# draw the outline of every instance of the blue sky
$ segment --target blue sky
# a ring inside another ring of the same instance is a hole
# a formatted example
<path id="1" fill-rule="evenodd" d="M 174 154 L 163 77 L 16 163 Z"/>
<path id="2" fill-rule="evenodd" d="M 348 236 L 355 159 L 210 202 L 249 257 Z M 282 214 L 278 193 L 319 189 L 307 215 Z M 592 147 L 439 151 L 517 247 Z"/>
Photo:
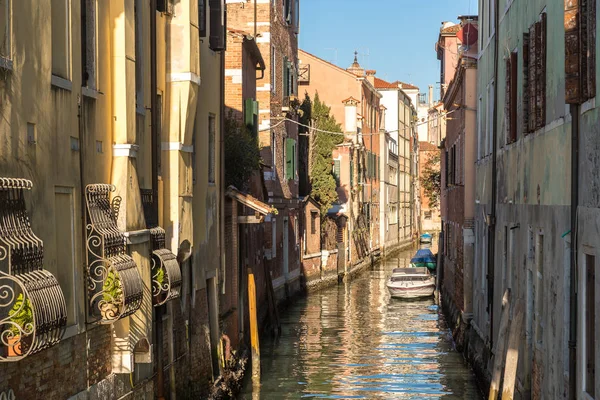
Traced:
<path id="1" fill-rule="evenodd" d="M 301 0 L 301 29 L 299 39 L 300 48 L 346 69 L 352 62 L 354 50 L 359 51 L 359 61 L 364 68 L 377 70 L 377 76 L 388 81 L 399 80 L 417 85 L 425 93 L 429 84 L 435 84 L 436 100 L 439 95 L 439 65 L 434 48 L 442 21 L 456 21 L 458 15 L 477 14 L 477 0 L 305 0 Z"/>

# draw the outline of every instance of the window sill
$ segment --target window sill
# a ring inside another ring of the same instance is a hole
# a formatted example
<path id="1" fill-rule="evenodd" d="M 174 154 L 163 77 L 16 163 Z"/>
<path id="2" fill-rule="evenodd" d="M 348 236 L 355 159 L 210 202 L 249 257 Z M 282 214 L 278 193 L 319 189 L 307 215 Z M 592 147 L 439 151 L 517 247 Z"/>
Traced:
<path id="1" fill-rule="evenodd" d="M 3 69 L 8 71 L 12 71 L 13 69 L 13 61 L 5 57 L 0 56 L 0 69 Z"/>
<path id="2" fill-rule="evenodd" d="M 86 86 L 83 86 L 81 89 L 82 96 L 87 97 L 93 99 L 97 99 L 100 93 L 96 89 L 90 88 Z"/>
<path id="3" fill-rule="evenodd" d="M 65 90 L 70 91 L 72 91 L 72 81 L 63 78 L 52 74 L 51 79 L 51 85 L 56 88 Z"/>

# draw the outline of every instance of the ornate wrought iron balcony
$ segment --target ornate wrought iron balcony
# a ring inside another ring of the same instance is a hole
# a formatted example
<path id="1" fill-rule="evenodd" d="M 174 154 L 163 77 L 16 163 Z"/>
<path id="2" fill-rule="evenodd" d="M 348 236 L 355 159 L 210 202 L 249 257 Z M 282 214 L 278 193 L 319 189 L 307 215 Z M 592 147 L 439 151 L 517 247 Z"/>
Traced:
<path id="1" fill-rule="evenodd" d="M 165 230 L 158 226 L 158 221 L 154 218 L 152 213 L 153 197 L 152 190 L 145 189 L 141 189 L 142 202 L 147 225 L 150 229 L 152 244 L 152 252 L 151 256 L 152 264 L 152 285 L 153 305 L 158 306 L 164 304 L 170 300 L 180 297 L 182 280 L 180 267 L 175 255 L 169 250 L 165 248 Z"/>
<path id="2" fill-rule="evenodd" d="M 38 352 L 59 342 L 63 336 L 67 320 L 67 312 L 65 298 L 57 280 L 51 273 L 43 269 L 43 243 L 32 231 L 24 200 L 24 191 L 32 188 L 33 184 L 30 180 L 11 178 L 0 178 L 0 362 L 17 361 L 31 354 Z"/>
<path id="3" fill-rule="evenodd" d="M 120 197 L 115 197 L 111 203 L 109 196 L 115 189 L 114 185 L 100 184 L 94 184 L 86 186 L 87 249 L 89 312 L 90 316 L 101 323 L 111 323 L 119 319 L 133 314 L 140 306 L 143 294 L 143 282 L 135 261 L 126 252 L 126 244 L 125 237 L 116 225 L 120 201 Z"/>

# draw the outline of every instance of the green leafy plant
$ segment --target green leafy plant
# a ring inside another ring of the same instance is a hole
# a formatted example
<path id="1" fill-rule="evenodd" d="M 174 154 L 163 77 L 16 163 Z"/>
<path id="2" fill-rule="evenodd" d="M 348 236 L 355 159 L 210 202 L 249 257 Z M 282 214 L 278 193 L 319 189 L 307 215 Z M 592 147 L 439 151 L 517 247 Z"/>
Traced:
<path id="1" fill-rule="evenodd" d="M 253 135 L 248 128 L 239 121 L 235 119 L 231 110 L 225 121 L 225 136 L 224 140 L 225 156 L 225 180 L 227 186 L 232 185 L 241 190 L 245 190 L 252 174 L 260 168 L 260 150 L 258 142 L 258 138 Z"/>
<path id="2" fill-rule="evenodd" d="M 439 202 L 441 190 L 440 152 L 436 152 L 428 158 L 424 165 L 421 179 L 421 183 L 424 193 L 428 200 L 430 208 L 436 208 L 439 206 Z"/>
<path id="3" fill-rule="evenodd" d="M 24 297 L 23 293 L 20 293 L 17 298 L 12 308 L 8 314 L 12 322 L 19 326 L 22 330 L 27 331 L 28 324 L 33 324 L 34 321 L 33 316 L 33 310 L 29 299 Z M 9 330 L 15 335 L 20 335 L 21 332 L 17 326 L 11 324 Z"/>
<path id="4" fill-rule="evenodd" d="M 103 285 L 103 298 L 105 301 L 114 305 L 118 305 L 120 303 L 122 294 L 122 286 L 119 278 L 113 269 L 109 269 L 108 273 Z"/>
<path id="5" fill-rule="evenodd" d="M 335 147 L 343 142 L 343 138 L 341 126 L 331 114 L 331 108 L 321 101 L 317 92 L 313 101 L 307 93 L 300 107 L 301 113 L 301 117 L 300 122 L 304 125 L 310 125 L 319 130 L 315 130 L 311 132 L 306 128 L 303 130 L 311 135 L 310 148 L 310 156 L 308 168 L 310 178 L 311 190 L 311 195 L 320 205 L 321 215 L 324 216 L 338 198 L 336 190 L 337 185 L 333 173 L 333 160 L 332 153 Z"/>

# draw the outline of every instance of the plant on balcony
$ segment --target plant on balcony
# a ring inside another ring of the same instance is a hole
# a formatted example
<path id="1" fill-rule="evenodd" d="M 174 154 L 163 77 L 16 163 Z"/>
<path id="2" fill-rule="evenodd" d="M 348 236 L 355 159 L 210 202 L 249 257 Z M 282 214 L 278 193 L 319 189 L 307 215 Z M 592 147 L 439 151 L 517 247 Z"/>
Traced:
<path id="1" fill-rule="evenodd" d="M 30 300 L 20 293 L 8 314 L 12 323 L 7 330 L 13 335 L 9 339 L 9 349 L 8 347 L 9 356 L 17 356 L 23 353 L 25 353 L 31 342 L 24 339 L 33 331 L 33 325 L 34 321 L 32 305 Z M 26 336 L 21 337 L 21 333 Z M 20 347 L 20 350 L 16 347 Z"/>
<path id="2" fill-rule="evenodd" d="M 120 313 L 122 302 L 122 298 L 123 294 L 121 282 L 119 278 L 113 269 L 109 269 L 103 285 L 103 300 L 100 304 L 100 309 L 102 317 L 107 320 L 115 319 Z"/>

